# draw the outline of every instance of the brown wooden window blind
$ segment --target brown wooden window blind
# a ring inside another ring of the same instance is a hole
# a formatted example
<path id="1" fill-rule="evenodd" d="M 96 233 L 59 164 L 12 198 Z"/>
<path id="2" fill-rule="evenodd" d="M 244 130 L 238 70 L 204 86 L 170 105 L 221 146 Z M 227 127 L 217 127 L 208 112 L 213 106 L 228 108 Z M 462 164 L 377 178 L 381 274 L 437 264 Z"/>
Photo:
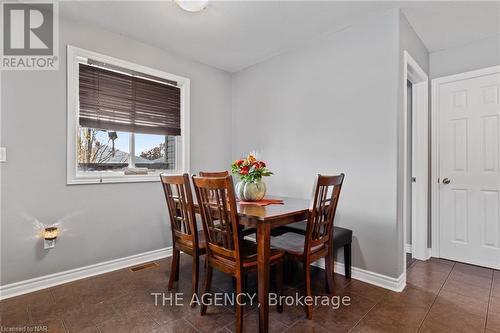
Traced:
<path id="1" fill-rule="evenodd" d="M 80 64 L 79 69 L 79 124 L 84 127 L 139 133 L 177 136 L 181 135 L 180 118 L 180 88 L 170 85 L 108 70 L 98 67 Z"/>

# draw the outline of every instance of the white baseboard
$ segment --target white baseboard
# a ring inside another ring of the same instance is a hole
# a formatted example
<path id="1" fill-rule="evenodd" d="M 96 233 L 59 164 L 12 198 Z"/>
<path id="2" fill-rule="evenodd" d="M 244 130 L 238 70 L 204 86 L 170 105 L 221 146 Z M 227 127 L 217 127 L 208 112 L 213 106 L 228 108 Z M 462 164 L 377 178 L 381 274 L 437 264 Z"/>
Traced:
<path id="1" fill-rule="evenodd" d="M 0 299 L 4 299 L 32 292 L 69 282 L 105 273 L 116 270 L 164 258 L 172 255 L 172 246 L 160 249 L 151 251 L 95 264 L 66 271 L 56 273 L 18 282 L 6 285 L 0 286 Z"/>
<path id="2" fill-rule="evenodd" d="M 425 260 L 429 260 L 432 256 L 432 248 L 427 248 L 426 255 L 426 256 Z"/>
<path id="3" fill-rule="evenodd" d="M 432 256 L 432 249 L 430 248 L 426 248 L 423 252 L 423 253 L 422 257 L 417 256 L 419 255 L 413 254 L 412 257 L 418 260 L 425 261 L 429 260 Z M 411 253 L 410 251 L 409 253 Z"/>
<path id="4" fill-rule="evenodd" d="M 399 292 L 403 291 L 406 285 L 406 273 L 401 274 L 398 278 L 395 278 L 384 275 L 370 271 L 365 270 L 355 267 L 351 267 L 351 278 L 358 280 L 381 287 L 392 291 Z M 335 262 L 334 265 L 334 269 L 335 273 L 345 275 L 345 267 L 343 263 Z M 320 268 L 324 269 L 324 260 L 322 259 L 314 263 L 313 265 Z"/>
<path id="5" fill-rule="evenodd" d="M 168 247 L 160 249 L 91 265 L 22 281 L 2 286 L 0 286 L 0 299 L 4 299 L 32 292 L 81 279 L 148 262 L 164 258 L 172 255 L 172 247 Z M 405 286 L 406 278 L 403 273 L 398 279 L 373 272 L 354 267 L 351 267 L 352 278 L 384 288 L 399 292 L 403 290 Z M 344 264 L 335 262 L 334 267 L 335 272 L 344 276 Z M 324 261 L 319 259 L 314 265 L 324 269 Z"/>
<path id="6" fill-rule="evenodd" d="M 425 254 L 423 258 L 417 258 L 417 259 L 425 261 L 430 259 L 430 258 L 434 256 L 431 248 L 427 248 L 425 251 Z M 410 244 L 405 244 L 405 253 L 412 253 L 412 245 Z"/>

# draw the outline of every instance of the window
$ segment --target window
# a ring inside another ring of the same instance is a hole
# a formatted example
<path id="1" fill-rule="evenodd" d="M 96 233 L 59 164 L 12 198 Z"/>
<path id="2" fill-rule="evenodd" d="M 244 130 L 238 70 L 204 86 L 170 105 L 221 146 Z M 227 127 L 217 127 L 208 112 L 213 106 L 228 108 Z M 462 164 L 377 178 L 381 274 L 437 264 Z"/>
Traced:
<path id="1" fill-rule="evenodd" d="M 158 173 L 180 173 L 188 171 L 188 112 L 189 80 L 184 78 L 88 51 L 69 46 L 68 51 L 68 184 L 146 181 L 159 181 Z"/>

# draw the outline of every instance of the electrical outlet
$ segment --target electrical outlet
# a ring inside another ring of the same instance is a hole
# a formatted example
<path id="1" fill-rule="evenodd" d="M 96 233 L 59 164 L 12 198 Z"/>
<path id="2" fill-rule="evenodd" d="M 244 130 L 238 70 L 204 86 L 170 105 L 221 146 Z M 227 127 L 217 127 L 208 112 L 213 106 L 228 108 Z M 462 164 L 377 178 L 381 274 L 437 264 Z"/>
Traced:
<path id="1" fill-rule="evenodd" d="M 0 162 L 6 162 L 6 148 L 4 147 L 0 147 Z"/>
<path id="2" fill-rule="evenodd" d="M 56 247 L 55 246 L 56 240 L 54 239 L 50 240 L 44 240 L 44 249 L 48 249 Z"/>

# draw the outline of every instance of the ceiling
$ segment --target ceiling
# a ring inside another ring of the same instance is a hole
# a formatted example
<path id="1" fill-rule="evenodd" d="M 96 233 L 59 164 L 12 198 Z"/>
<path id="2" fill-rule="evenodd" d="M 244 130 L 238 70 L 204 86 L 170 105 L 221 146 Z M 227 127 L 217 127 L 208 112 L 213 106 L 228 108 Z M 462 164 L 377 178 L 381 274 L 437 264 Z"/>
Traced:
<path id="1" fill-rule="evenodd" d="M 347 2 L 331 1 L 211 1 L 206 10 L 196 13 L 185 12 L 172 1 L 70 1 L 60 3 L 60 14 L 68 19 L 98 26 L 229 72 L 236 72 L 280 53 L 296 48 L 314 38 L 340 30 L 362 18 L 377 12 L 399 7 L 406 15 L 409 21 L 430 52 L 465 44 L 492 36 L 500 33 L 500 2 L 433 2 L 411 1 L 394 2 L 390 1 Z"/>

